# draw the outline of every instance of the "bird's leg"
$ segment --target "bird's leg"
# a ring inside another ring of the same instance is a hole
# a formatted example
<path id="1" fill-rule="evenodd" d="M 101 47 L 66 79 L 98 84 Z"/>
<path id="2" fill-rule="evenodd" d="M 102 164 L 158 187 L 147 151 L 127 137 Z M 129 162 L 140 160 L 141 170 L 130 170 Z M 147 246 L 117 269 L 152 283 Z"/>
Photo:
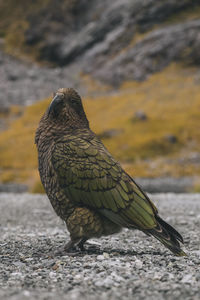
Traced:
<path id="1" fill-rule="evenodd" d="M 77 245 L 77 246 L 81 251 L 85 251 L 86 250 L 84 246 L 84 244 L 87 240 L 88 238 L 83 237 Z"/>
<path id="2" fill-rule="evenodd" d="M 75 240 L 70 240 L 69 242 L 65 244 L 64 249 L 65 252 L 70 252 L 74 247 L 77 241 Z"/>
<path id="3" fill-rule="evenodd" d="M 68 250 L 72 248 L 75 244 L 81 251 L 88 250 L 92 250 L 90 249 L 84 249 L 84 244 L 86 240 L 92 237 L 100 237 L 102 234 L 103 228 L 101 220 L 99 215 L 96 213 L 86 208 L 80 207 L 76 207 L 73 212 L 68 218 L 66 221 L 67 228 L 70 233 L 71 241 L 66 245 L 66 249 Z"/>
<path id="4" fill-rule="evenodd" d="M 76 255 L 81 252 L 77 250 L 75 246 L 79 241 L 80 243 L 80 238 L 76 238 L 78 239 L 72 239 L 58 250 L 53 253 L 51 253 L 52 256 L 57 255 L 61 256 L 70 255 Z"/>

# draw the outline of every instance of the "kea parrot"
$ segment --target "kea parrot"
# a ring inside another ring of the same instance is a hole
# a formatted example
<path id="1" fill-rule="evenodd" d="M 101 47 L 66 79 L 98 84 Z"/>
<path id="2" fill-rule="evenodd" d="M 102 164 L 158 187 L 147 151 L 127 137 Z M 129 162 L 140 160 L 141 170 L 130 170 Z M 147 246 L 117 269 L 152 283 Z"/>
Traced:
<path id="1" fill-rule="evenodd" d="M 40 121 L 36 131 L 35 140 L 38 152 L 39 171 L 42 183 L 49 199 L 56 213 L 65 222 L 70 235 L 70 241 L 66 244 L 65 249 L 66 253 L 71 251 L 75 247 L 83 251 L 85 242 L 91 238 L 98 238 L 120 232 L 121 228 L 137 229 L 148 235 L 152 235 L 173 253 L 178 256 L 182 256 L 186 255 L 180 246 L 179 242 L 183 243 L 183 238 L 174 228 L 163 220 L 158 214 L 157 208 L 149 198 L 128 174 L 123 170 L 121 166 L 111 155 L 101 141 L 89 127 L 89 123 L 84 110 L 81 98 L 77 92 L 71 88 L 60 88 L 54 95 L 52 101 Z"/>

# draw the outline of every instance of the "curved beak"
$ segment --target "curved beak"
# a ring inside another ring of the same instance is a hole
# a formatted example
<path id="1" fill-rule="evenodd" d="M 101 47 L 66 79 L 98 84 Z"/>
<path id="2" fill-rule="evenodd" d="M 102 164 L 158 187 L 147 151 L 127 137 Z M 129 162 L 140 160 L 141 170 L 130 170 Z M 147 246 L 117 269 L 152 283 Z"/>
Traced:
<path id="1" fill-rule="evenodd" d="M 56 94 L 54 98 L 52 100 L 49 106 L 48 111 L 48 117 L 53 110 L 54 112 L 57 105 L 62 99 L 62 97 L 58 94 Z"/>

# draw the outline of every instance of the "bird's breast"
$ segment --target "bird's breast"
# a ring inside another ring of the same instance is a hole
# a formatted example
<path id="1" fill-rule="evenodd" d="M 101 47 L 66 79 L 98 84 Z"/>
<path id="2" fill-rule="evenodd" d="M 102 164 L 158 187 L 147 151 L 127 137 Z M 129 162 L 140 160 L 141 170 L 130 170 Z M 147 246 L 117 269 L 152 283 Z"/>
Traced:
<path id="1" fill-rule="evenodd" d="M 52 162 L 52 158 L 53 148 L 52 146 L 48 146 L 48 143 L 44 143 L 39 145 L 38 150 L 38 154 L 39 172 L 42 183 L 49 199 L 57 215 L 61 217 L 62 219 L 66 220 L 68 217 L 72 212 L 74 208 L 74 206 L 67 197 L 64 192 L 59 185 L 57 174 L 53 167 Z"/>

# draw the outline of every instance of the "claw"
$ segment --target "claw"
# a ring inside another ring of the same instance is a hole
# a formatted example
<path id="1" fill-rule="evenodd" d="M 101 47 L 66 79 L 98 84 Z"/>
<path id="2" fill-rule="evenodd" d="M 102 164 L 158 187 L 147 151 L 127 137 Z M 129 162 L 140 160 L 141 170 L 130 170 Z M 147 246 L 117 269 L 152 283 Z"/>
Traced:
<path id="1" fill-rule="evenodd" d="M 78 248 L 82 251 L 86 251 L 85 247 L 84 246 L 84 245 L 87 240 L 87 238 L 82 238 L 81 240 L 77 245 Z"/>

